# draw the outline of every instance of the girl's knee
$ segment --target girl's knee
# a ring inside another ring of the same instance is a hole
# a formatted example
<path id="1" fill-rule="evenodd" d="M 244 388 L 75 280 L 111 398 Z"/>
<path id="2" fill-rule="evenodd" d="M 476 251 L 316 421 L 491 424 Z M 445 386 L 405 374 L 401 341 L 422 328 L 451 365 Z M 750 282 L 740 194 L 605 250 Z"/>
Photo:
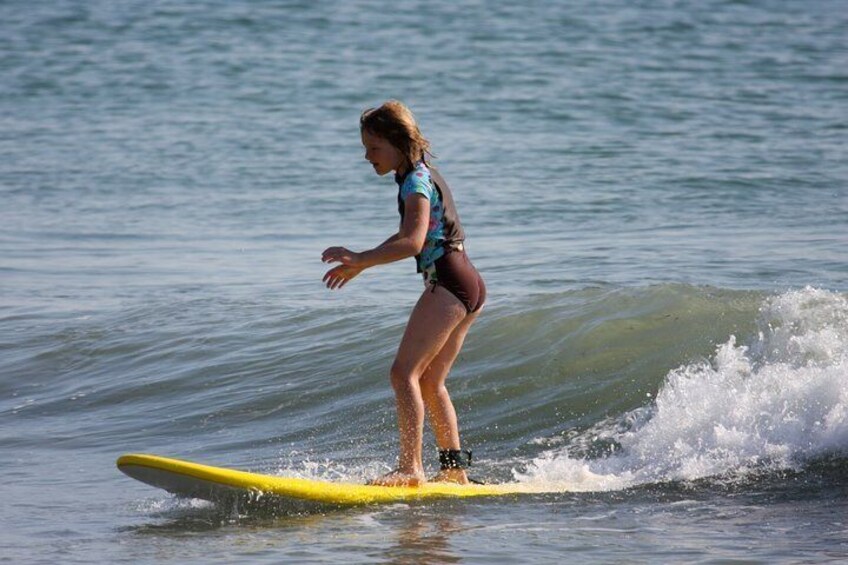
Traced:
<path id="1" fill-rule="evenodd" d="M 420 385 L 422 396 L 427 400 L 437 397 L 437 392 L 438 386 L 431 382 L 427 379 L 423 379 L 420 381 Z"/>
<path id="2" fill-rule="evenodd" d="M 439 397 L 447 394 L 447 390 L 443 382 L 425 379 L 420 380 L 420 384 L 422 395 L 425 399 L 438 399 Z"/>
<path id="3" fill-rule="evenodd" d="M 392 386 L 395 390 L 408 388 L 412 382 L 418 380 L 418 377 L 412 369 L 404 364 L 396 362 L 392 365 L 390 372 L 390 381 Z"/>

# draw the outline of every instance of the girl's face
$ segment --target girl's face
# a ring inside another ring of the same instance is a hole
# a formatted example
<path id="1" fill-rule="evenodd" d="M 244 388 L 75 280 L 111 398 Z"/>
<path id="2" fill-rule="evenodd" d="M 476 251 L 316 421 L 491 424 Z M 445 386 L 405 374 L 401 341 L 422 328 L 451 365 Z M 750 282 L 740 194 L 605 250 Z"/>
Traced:
<path id="1" fill-rule="evenodd" d="M 378 175 L 382 176 L 391 171 L 395 171 L 404 166 L 405 162 L 404 156 L 401 152 L 385 139 L 367 131 L 362 131 L 362 143 L 365 148 L 365 159 L 370 162 Z"/>

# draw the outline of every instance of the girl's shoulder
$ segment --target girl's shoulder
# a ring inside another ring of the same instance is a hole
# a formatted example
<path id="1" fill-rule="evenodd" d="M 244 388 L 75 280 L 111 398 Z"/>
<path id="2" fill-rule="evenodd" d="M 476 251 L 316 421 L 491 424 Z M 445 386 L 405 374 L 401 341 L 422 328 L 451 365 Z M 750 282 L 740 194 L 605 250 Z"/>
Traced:
<path id="1" fill-rule="evenodd" d="M 430 170 L 424 162 L 420 162 L 416 166 L 405 178 L 400 189 L 402 199 L 413 193 L 420 193 L 430 198 L 433 191 Z"/>

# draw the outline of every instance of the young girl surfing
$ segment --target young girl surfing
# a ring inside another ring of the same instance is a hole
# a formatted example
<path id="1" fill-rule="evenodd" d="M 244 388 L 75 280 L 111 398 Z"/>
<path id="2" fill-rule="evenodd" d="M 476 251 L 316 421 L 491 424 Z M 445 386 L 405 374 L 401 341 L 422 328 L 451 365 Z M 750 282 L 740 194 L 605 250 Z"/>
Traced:
<path id="1" fill-rule="evenodd" d="M 426 286 L 411 314 L 390 372 L 390 378 L 397 404 L 400 447 L 398 468 L 370 483 L 387 486 L 416 486 L 426 482 L 422 458 L 423 424 L 426 409 L 439 449 L 441 470 L 434 480 L 465 484 L 469 480 L 464 469 L 469 461 L 464 458 L 461 449 L 456 413 L 445 385 L 446 378 L 463 344 L 467 332 L 479 315 L 486 296 L 485 284 L 463 250 L 464 235 L 449 187 L 439 173 L 428 165 L 430 145 L 421 133 L 411 111 L 399 101 L 389 101 L 378 108 L 366 110 L 360 118 L 360 130 L 366 158 L 380 177 L 392 171 L 399 187 L 398 204 L 401 219 L 399 231 L 373 249 L 356 253 L 343 247 L 330 247 L 323 252 L 324 263 L 341 263 L 325 274 L 323 279 L 329 289 L 340 289 L 365 269 L 414 256 Z"/>

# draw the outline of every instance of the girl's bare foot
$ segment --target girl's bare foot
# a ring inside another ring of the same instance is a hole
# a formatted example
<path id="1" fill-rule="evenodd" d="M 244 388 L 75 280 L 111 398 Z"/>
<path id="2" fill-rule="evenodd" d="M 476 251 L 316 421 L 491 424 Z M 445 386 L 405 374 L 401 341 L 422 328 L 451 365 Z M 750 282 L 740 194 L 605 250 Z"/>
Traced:
<path id="1" fill-rule="evenodd" d="M 411 473 L 402 473 L 398 469 L 382 476 L 367 482 L 368 485 L 377 486 L 400 487 L 416 487 L 422 485 L 427 482 L 426 477 L 423 472 Z"/>
<path id="2" fill-rule="evenodd" d="M 469 480 L 464 469 L 456 468 L 442 469 L 433 479 L 434 482 L 441 482 L 461 484 L 462 485 L 469 484 Z"/>

